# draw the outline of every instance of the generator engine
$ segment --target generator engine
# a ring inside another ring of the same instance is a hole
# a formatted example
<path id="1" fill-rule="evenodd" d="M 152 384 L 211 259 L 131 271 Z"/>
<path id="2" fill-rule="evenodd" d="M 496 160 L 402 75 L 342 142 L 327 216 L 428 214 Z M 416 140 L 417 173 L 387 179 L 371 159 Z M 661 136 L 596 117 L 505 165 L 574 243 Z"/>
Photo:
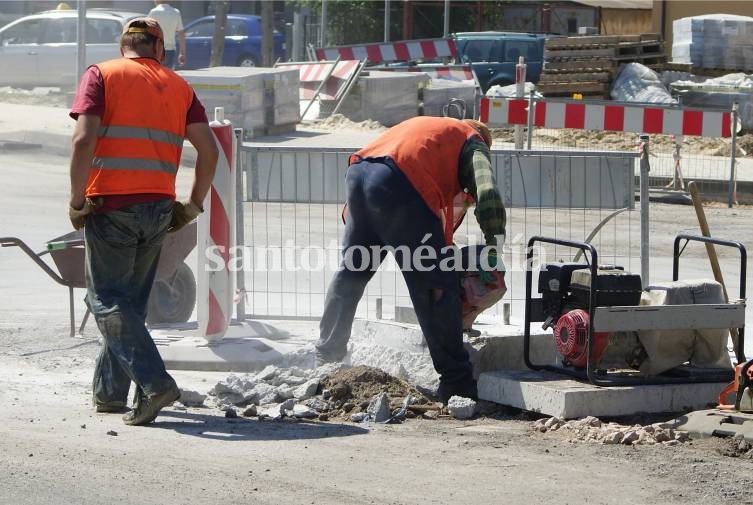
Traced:
<path id="1" fill-rule="evenodd" d="M 580 368 L 586 368 L 588 359 L 587 348 L 589 324 L 589 292 L 592 281 L 590 267 L 581 263 L 551 263 L 543 265 L 539 275 L 538 290 L 541 295 L 544 314 L 546 318 L 542 327 L 546 330 L 552 326 L 556 349 L 563 359 L 565 365 Z M 610 265 L 600 267 L 594 285 L 596 306 L 616 306 L 639 305 L 642 289 L 640 275 L 625 272 L 622 267 Z M 595 363 L 599 363 L 610 342 L 610 335 L 606 333 L 596 333 L 593 338 Z"/>

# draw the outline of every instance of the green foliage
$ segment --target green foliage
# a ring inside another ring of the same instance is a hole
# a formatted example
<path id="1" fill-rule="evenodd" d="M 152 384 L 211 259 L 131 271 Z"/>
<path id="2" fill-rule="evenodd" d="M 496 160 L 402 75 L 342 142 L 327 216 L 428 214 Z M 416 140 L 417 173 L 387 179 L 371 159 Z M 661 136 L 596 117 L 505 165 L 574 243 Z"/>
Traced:
<path id="1" fill-rule="evenodd" d="M 384 1 L 362 0 L 327 0 L 327 8 L 326 45 L 330 46 L 355 44 L 373 42 L 381 42 L 384 38 Z M 394 1 L 390 3 L 391 11 L 390 23 L 391 27 L 391 34 L 399 34 L 402 24 L 402 2 Z M 298 0 L 289 3 L 298 8 L 308 8 L 313 18 L 320 20 L 322 0 Z"/>

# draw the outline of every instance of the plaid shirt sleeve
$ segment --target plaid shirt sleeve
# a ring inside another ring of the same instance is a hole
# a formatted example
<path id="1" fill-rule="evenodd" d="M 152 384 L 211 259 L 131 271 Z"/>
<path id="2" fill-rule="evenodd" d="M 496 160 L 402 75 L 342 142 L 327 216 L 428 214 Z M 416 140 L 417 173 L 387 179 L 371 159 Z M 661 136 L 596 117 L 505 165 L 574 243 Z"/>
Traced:
<path id="1" fill-rule="evenodd" d="M 484 142 L 478 139 L 472 138 L 465 145 L 462 151 L 459 169 L 459 184 L 468 191 L 476 202 L 475 215 L 483 233 L 487 245 L 497 245 L 497 236 L 505 234 L 506 222 L 506 213 L 492 169 L 489 150 Z"/>

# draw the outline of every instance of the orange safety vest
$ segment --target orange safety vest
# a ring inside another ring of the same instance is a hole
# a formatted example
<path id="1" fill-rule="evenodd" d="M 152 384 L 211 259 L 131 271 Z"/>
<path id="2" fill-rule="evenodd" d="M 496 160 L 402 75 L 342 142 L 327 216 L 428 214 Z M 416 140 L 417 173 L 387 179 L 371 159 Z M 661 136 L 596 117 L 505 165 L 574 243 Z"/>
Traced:
<path id="1" fill-rule="evenodd" d="M 193 100 L 193 90 L 185 80 L 152 58 L 120 58 L 97 64 L 104 81 L 105 106 L 86 190 L 86 196 L 141 194 L 152 193 L 169 195 L 175 198 L 175 181 L 185 135 L 187 114 Z"/>
<path id="2" fill-rule="evenodd" d="M 460 188 L 458 177 L 458 168 L 463 147 L 468 139 L 475 136 L 484 141 L 473 127 L 462 121 L 452 118 L 441 117 L 419 116 L 407 120 L 393 127 L 362 149 L 349 157 L 349 164 L 354 164 L 363 160 L 376 159 L 386 157 L 390 158 L 407 178 L 428 206 L 441 220 L 447 245 L 452 244 L 454 231 L 465 215 L 465 202 L 473 199 Z"/>

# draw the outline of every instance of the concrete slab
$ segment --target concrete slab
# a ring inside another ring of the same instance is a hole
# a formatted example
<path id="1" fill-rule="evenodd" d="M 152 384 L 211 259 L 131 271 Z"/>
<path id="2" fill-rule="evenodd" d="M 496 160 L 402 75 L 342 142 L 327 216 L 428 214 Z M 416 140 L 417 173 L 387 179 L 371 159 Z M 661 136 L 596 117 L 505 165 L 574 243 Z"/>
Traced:
<path id="1" fill-rule="evenodd" d="M 672 421 L 673 428 L 689 432 L 692 436 L 706 438 L 715 436 L 722 437 L 742 437 L 749 441 L 753 441 L 753 414 L 712 409 L 692 412 Z"/>
<path id="2" fill-rule="evenodd" d="M 555 373 L 526 371 L 497 371 L 480 374 L 478 387 L 479 398 L 494 402 L 565 419 L 581 418 L 586 416 L 611 417 L 648 413 L 685 412 L 705 408 L 716 403 L 719 392 L 727 385 L 722 383 L 653 385 L 621 387 L 600 387 L 571 379 Z"/>
<path id="3" fill-rule="evenodd" d="M 151 334 L 168 369 L 177 370 L 223 371 L 230 372 L 249 372 L 261 370 L 268 365 L 309 367 L 313 366 L 313 344 L 318 337 L 318 323 L 307 321 L 245 321 L 247 322 L 231 324 L 224 339 L 211 343 L 198 336 L 195 325 L 187 325 L 181 328 L 170 328 L 152 329 Z"/>
<path id="4" fill-rule="evenodd" d="M 237 372 L 261 371 L 266 365 L 312 367 L 314 362 L 314 345 L 319 336 L 318 320 L 265 320 L 231 324 L 225 338 L 211 344 L 197 335 L 196 323 L 175 327 L 152 328 L 151 333 L 168 369 Z M 417 325 L 384 320 L 355 319 L 345 363 L 349 365 L 365 365 L 377 367 L 391 374 L 428 389 L 436 388 L 439 378 L 434 368 L 423 334 Z M 491 370 L 509 369 L 518 370 L 525 369 L 522 353 L 522 328 L 517 325 L 481 324 L 474 326 L 482 332 L 480 336 L 466 339 L 465 344 L 474 367 L 474 375 Z M 556 357 L 551 336 L 532 326 L 532 357 L 536 362 L 555 363 Z"/>

